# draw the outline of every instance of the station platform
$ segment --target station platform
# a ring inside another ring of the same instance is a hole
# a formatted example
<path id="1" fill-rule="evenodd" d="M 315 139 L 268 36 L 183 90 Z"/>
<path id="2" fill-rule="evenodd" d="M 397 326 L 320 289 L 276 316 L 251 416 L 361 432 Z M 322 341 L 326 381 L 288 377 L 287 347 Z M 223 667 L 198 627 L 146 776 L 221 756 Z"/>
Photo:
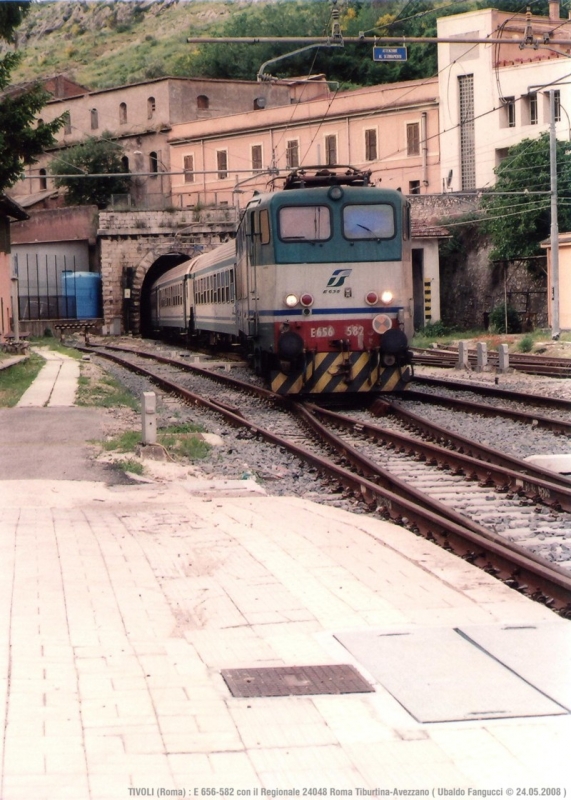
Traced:
<path id="1" fill-rule="evenodd" d="M 483 796 L 521 794 L 564 796 L 571 788 L 568 754 L 570 737 L 571 624 L 436 546 L 393 524 L 294 498 L 277 498 L 237 492 L 235 486 L 191 480 L 144 486 L 113 486 L 87 481 L 14 480 L 1 482 L 0 551 L 0 720 L 3 732 L 1 800 L 114 800 L 134 796 L 369 796 L 411 794 Z M 365 684 L 330 695 L 314 679 L 322 667 L 354 668 Z M 260 669 L 282 667 L 281 683 Z M 232 694 L 233 677 L 247 689 L 243 696 Z M 285 686 L 297 694 L 271 697 Z"/>

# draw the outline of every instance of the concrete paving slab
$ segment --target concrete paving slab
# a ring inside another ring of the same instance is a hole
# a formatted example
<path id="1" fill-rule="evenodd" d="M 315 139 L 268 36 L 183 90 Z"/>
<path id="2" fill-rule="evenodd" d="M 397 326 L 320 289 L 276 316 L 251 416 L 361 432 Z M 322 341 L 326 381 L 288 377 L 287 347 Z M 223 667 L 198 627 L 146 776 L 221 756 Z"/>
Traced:
<path id="1" fill-rule="evenodd" d="M 422 722 L 441 722 L 462 720 L 566 714 L 567 710 L 544 694 L 541 686 L 535 687 L 517 674 L 517 664 L 508 669 L 451 628 L 426 628 L 419 630 L 390 628 L 383 630 L 337 634 L 336 638 L 349 650 L 416 719 Z M 533 637 L 528 636 L 528 646 L 534 648 Z M 562 625 L 561 636 L 565 636 L 568 626 Z"/>
<path id="2" fill-rule="evenodd" d="M 90 458 L 89 440 L 103 439 L 104 411 L 99 409 L 74 407 L 61 410 L 37 407 L 0 409 L 0 481 L 31 479 L 92 480 L 113 483 L 126 481 L 121 472 L 107 465 L 98 463 Z"/>
<path id="3" fill-rule="evenodd" d="M 40 355 L 46 362 L 31 385 L 18 402 L 17 407 L 27 408 L 31 407 L 58 406 L 73 406 L 77 389 L 79 374 L 79 363 L 74 359 L 64 354 L 52 351 L 48 348 L 33 348 L 34 352 Z"/>
<path id="4" fill-rule="evenodd" d="M 418 722 L 374 679 L 375 692 L 367 695 L 265 698 L 232 698 L 220 674 L 223 668 L 340 663 L 339 652 L 347 653 L 334 637 L 341 621 L 350 621 L 352 631 L 368 632 L 377 624 L 423 630 L 446 623 L 455 626 L 553 622 L 552 613 L 407 531 L 371 517 L 358 516 L 296 498 L 205 496 L 194 495 L 186 483 L 110 487 L 98 481 L 14 480 L 0 483 L 0 684 L 5 690 L 1 711 L 5 718 L 1 800 L 38 799 L 115 800 L 147 787 L 175 792 L 208 789 L 257 792 L 322 789 L 326 797 L 342 790 L 353 793 L 416 788 L 437 794 L 440 787 L 475 790 L 540 785 L 571 788 L 561 775 L 562 742 L 571 740 L 571 715 L 429 724 Z M 541 733 L 551 746 L 538 748 L 534 735 Z M 63 744 L 69 744 L 70 757 L 66 762 Z"/>

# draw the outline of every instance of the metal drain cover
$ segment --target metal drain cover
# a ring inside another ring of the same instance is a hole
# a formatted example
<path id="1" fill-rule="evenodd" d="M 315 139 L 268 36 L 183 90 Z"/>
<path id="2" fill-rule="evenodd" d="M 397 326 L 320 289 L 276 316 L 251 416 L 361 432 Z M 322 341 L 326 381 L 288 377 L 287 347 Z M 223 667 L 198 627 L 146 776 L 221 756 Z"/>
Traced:
<path id="1" fill-rule="evenodd" d="M 269 697 L 295 695 L 336 694 L 375 692 L 373 688 L 352 665 L 326 665 L 324 666 L 302 666 L 242 669 L 228 669 L 220 671 L 233 697 Z"/>

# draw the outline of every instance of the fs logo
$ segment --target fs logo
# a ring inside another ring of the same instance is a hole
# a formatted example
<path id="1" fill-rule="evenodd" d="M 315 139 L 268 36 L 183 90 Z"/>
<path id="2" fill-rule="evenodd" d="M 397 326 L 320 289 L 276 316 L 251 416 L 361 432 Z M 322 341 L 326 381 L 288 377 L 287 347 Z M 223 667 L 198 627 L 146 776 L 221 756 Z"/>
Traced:
<path id="1" fill-rule="evenodd" d="M 334 270 L 327 284 L 327 288 L 338 288 L 344 285 L 345 279 L 349 277 L 352 271 L 351 269 L 338 269 Z"/>

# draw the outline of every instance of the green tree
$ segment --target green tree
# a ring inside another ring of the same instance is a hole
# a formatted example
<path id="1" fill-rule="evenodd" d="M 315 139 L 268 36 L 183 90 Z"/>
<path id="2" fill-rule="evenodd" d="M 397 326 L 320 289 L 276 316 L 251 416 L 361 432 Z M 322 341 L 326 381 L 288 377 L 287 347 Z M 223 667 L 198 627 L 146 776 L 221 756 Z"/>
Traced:
<path id="1" fill-rule="evenodd" d="M 35 161 L 35 157 L 55 142 L 54 135 L 64 122 L 61 118 L 49 123 L 36 124 L 36 117 L 46 103 L 50 96 L 39 83 L 31 85 L 14 87 L 9 86 L 11 73 L 20 61 L 20 53 L 10 50 L 0 57 L 0 192 L 16 183 L 22 174 L 24 166 Z M 0 2 L 0 38 L 9 43 L 13 41 L 14 32 L 29 11 L 30 2 L 22 0 L 12 0 L 8 2 Z"/>
<path id="2" fill-rule="evenodd" d="M 340 82 L 342 88 L 425 78 L 437 74 L 437 44 L 409 44 L 407 61 L 394 63 L 378 63 L 373 61 L 371 44 L 347 44 L 342 48 L 327 48 L 311 50 L 271 65 L 268 71 L 274 76 L 284 78 L 322 72 L 330 80 Z M 357 37 L 362 31 L 367 36 L 435 37 L 437 17 L 460 13 L 489 5 L 488 0 L 469 0 L 451 5 L 447 0 L 418 0 L 404 5 L 396 0 L 354 0 L 343 12 L 340 20 L 343 37 Z M 331 3 L 327 0 L 283 0 L 270 4 L 252 4 L 243 11 L 231 14 L 226 20 L 209 30 L 209 36 L 232 37 L 325 37 L 331 33 Z M 175 67 L 176 74 L 216 78 L 254 80 L 261 64 L 280 55 L 290 53 L 303 45 L 261 43 L 252 45 L 228 44 L 211 44 L 199 46 L 187 56 L 181 58 Z M 517 0 L 496 0 L 494 8 L 511 7 Z M 546 7 L 547 0 L 542 0 L 541 5 Z M 191 35 L 201 34 L 191 31 Z"/>
<path id="3" fill-rule="evenodd" d="M 128 193 L 131 183 L 131 179 L 122 160 L 123 148 L 116 142 L 112 140 L 110 132 L 105 132 L 99 137 L 91 137 L 83 142 L 66 150 L 54 159 L 50 166 L 51 174 L 59 176 L 55 180 L 55 185 L 66 189 L 66 205 L 96 204 L 99 208 L 105 208 L 108 204 L 112 194 Z M 87 177 L 91 175 L 104 175 L 109 173 L 109 177 Z M 116 174 L 125 172 L 125 177 Z M 85 177 L 65 177 L 77 175 Z"/>
<path id="4" fill-rule="evenodd" d="M 551 221 L 550 200 L 550 142 L 548 133 L 544 133 L 535 139 L 526 139 L 509 149 L 507 156 L 496 169 L 497 180 L 494 188 L 483 196 L 482 203 L 489 219 L 484 224 L 484 232 L 490 236 L 493 246 L 490 256 L 493 260 L 520 258 L 541 254 L 540 242 L 549 237 Z M 568 143 L 557 141 L 558 210 L 558 222 L 560 230 L 571 231 L 571 156 Z M 547 194 L 533 194 L 533 192 L 544 192 Z"/>

